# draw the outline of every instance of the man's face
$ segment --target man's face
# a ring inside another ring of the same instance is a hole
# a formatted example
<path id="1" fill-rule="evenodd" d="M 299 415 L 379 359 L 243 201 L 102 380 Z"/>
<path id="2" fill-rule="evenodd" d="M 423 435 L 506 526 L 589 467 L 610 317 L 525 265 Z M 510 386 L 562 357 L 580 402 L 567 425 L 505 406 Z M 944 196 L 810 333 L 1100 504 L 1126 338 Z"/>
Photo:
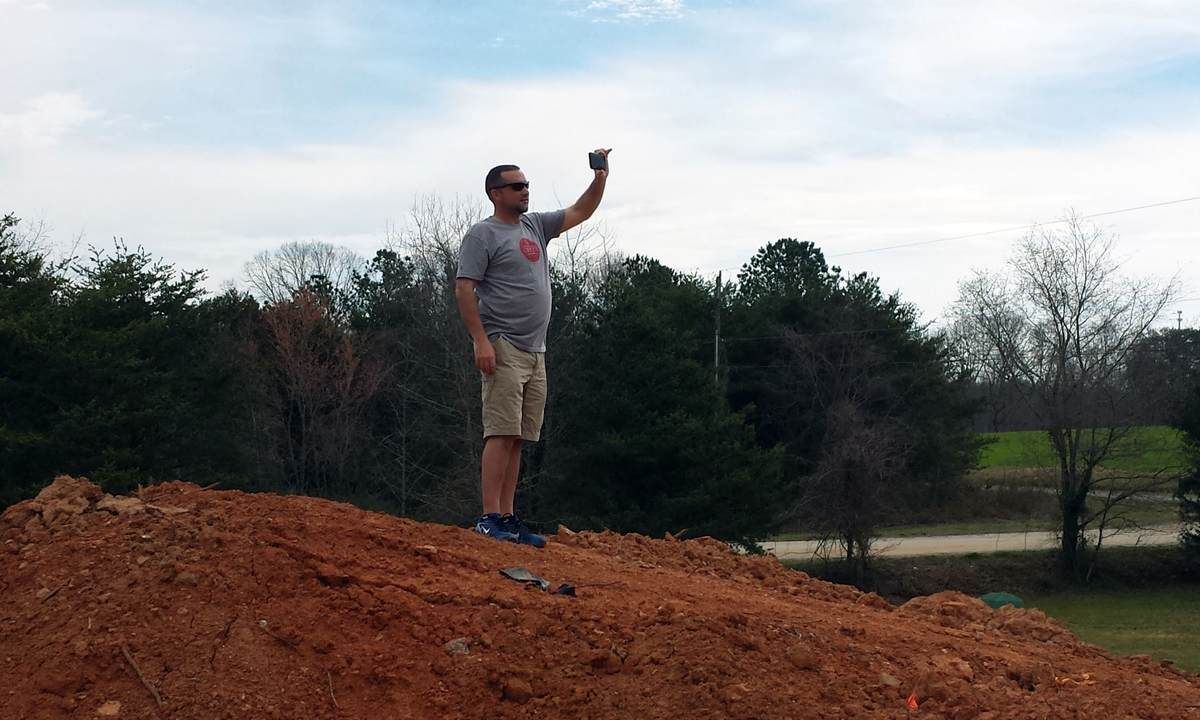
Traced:
<path id="1" fill-rule="evenodd" d="M 524 213 L 528 211 L 529 203 L 529 191 L 528 182 L 522 170 L 511 170 L 501 173 L 502 182 L 506 185 L 491 191 L 494 202 L 499 207 L 511 212 Z M 522 188 L 512 187 L 518 182 L 526 185 Z"/>

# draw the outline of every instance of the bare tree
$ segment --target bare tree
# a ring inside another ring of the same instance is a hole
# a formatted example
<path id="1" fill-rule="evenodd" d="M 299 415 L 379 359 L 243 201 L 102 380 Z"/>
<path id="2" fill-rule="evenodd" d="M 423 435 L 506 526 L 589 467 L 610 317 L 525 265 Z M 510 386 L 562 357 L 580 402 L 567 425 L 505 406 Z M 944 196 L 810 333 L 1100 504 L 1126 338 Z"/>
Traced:
<path id="1" fill-rule="evenodd" d="M 896 393 L 886 369 L 890 361 L 871 341 L 861 335 L 806 335 L 788 328 L 784 338 L 788 361 L 786 371 L 779 375 L 778 393 L 793 399 L 795 417 L 817 422 L 823 429 L 818 452 L 804 478 L 796 505 L 788 510 L 829 544 L 840 547 L 851 580 L 859 583 L 865 576 L 878 530 L 893 514 L 906 476 L 905 464 L 911 446 L 898 411 L 903 396 Z"/>
<path id="2" fill-rule="evenodd" d="M 246 351 L 260 369 L 253 389 L 260 397 L 253 420 L 273 464 L 282 470 L 284 482 L 291 490 L 302 493 L 355 493 L 356 474 L 352 470 L 358 456 L 364 411 L 387 378 L 387 368 L 381 361 L 367 356 L 357 339 L 338 326 L 331 316 L 327 300 L 304 288 L 294 298 L 264 308 L 261 335 L 248 337 Z"/>
<path id="3" fill-rule="evenodd" d="M 482 204 L 458 197 L 448 200 L 432 194 L 415 199 L 403 226 L 389 229 L 386 246 L 412 262 L 420 305 L 411 312 L 411 325 L 401 335 L 393 359 L 400 372 L 390 390 L 394 430 L 381 439 L 396 471 L 386 482 L 401 506 L 420 505 L 425 516 L 457 522 L 477 511 L 479 487 L 478 459 L 482 446 L 480 386 L 467 334 L 458 317 L 453 288 L 462 238 L 472 225 L 487 215 Z"/>
<path id="4" fill-rule="evenodd" d="M 1113 256 L 1114 235 L 1068 216 L 1060 229 L 1037 228 L 1018 243 L 1006 274 L 979 271 L 961 284 L 952 312 L 959 346 L 984 379 L 1010 388 L 1047 434 L 1058 461 L 1058 494 L 1061 517 L 1061 565 L 1064 573 L 1081 578 L 1086 564 L 1086 530 L 1113 517 L 1113 506 L 1139 492 L 1165 487 L 1175 476 L 1166 472 L 1118 479 L 1136 490 L 1107 494 L 1100 510 L 1089 512 L 1089 496 L 1103 484 L 1119 480 L 1101 472 L 1101 464 L 1114 458 L 1128 441 L 1137 413 L 1136 394 L 1143 391 L 1128 381 L 1126 368 L 1132 352 L 1178 290 L 1177 279 L 1162 283 L 1147 279 L 1133 280 L 1120 275 L 1121 265 Z"/>
<path id="5" fill-rule="evenodd" d="M 315 277 L 324 278 L 335 291 L 349 291 L 355 272 L 361 270 L 364 264 L 362 258 L 347 248 L 320 241 L 290 241 L 275 249 L 260 252 L 244 266 L 245 277 L 251 291 L 265 304 L 274 304 L 291 299 L 298 290 L 310 284 Z"/>

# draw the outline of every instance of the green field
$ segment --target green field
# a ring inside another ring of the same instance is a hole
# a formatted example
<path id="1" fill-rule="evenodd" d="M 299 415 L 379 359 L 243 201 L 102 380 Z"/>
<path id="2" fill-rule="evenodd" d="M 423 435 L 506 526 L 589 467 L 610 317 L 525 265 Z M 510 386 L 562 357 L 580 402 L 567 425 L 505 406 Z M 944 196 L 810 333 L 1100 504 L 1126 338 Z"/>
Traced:
<path id="1" fill-rule="evenodd" d="M 1118 655 L 1146 654 L 1156 659 L 1173 661 L 1182 668 L 1200 673 L 1200 587 L 1185 585 L 1162 589 L 1143 589 L 1114 592 L 1067 592 L 1026 599 L 1027 606 L 1038 608 L 1069 626 L 1082 640 L 1101 646 Z"/>
<path id="2" fill-rule="evenodd" d="M 901 519 L 877 530 L 880 537 L 896 537 L 1052 530 L 1060 526 L 1060 513 L 1054 493 L 1060 482 L 1056 460 L 1045 431 L 1017 431 L 981 435 L 988 442 L 981 451 L 980 467 L 966 476 L 971 490 L 951 505 L 920 517 Z M 1118 514 L 1126 521 L 1147 525 L 1164 525 L 1178 521 L 1178 504 L 1170 497 L 1177 488 L 1177 473 L 1187 465 L 1187 455 L 1181 433 L 1167 426 L 1147 426 L 1132 429 L 1097 471 L 1097 481 L 1093 489 L 1093 508 L 1099 506 L 1107 490 L 1137 489 L 1138 495 L 1123 501 Z M 779 540 L 810 540 L 814 535 L 801 527 L 789 527 L 772 539 Z"/>
<path id="3" fill-rule="evenodd" d="M 1187 462 L 1181 432 L 1166 426 L 1147 426 L 1133 429 L 1128 435 L 1120 440 L 1109 457 L 1100 465 L 1108 470 L 1129 473 L 1153 473 L 1168 468 L 1180 468 Z M 981 434 L 984 439 L 990 441 L 981 451 L 980 468 L 1055 468 L 1057 461 L 1046 433 L 1042 431 L 1017 431 L 1011 432 Z"/>
<path id="4" fill-rule="evenodd" d="M 877 529 L 878 536 L 890 538 L 919 537 L 989 533 L 1050 531 L 1060 527 L 1060 519 L 1054 497 L 1047 493 L 1039 507 L 1031 511 L 1006 506 L 1002 496 L 998 496 L 998 501 L 993 507 L 994 516 L 966 519 L 956 519 L 940 522 L 883 526 Z M 1178 504 L 1134 497 L 1126 500 L 1122 505 L 1121 515 L 1124 520 L 1146 526 L 1164 525 L 1177 522 L 1179 518 Z M 814 539 L 813 533 L 798 530 L 778 533 L 772 540 L 781 541 L 805 540 Z"/>

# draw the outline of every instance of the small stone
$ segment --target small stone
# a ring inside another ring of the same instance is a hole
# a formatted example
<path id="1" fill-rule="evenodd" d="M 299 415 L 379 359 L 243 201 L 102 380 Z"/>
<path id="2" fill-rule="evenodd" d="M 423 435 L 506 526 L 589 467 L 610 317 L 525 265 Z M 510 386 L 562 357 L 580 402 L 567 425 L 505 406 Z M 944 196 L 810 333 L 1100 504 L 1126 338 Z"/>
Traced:
<path id="1" fill-rule="evenodd" d="M 415 553 L 423 557 L 432 559 L 438 554 L 438 550 L 435 546 L 429 545 L 423 545 L 414 547 Z"/>
<path id="2" fill-rule="evenodd" d="M 119 715 L 121 708 L 121 702 L 110 700 L 101 705 L 96 711 L 97 716 L 113 717 Z"/>
<path id="3" fill-rule="evenodd" d="M 881 684 L 894 688 L 899 688 L 901 685 L 901 681 L 894 676 L 888 673 L 881 673 L 879 678 Z"/>
<path id="4" fill-rule="evenodd" d="M 200 577 L 195 572 L 185 571 L 177 574 L 174 579 L 177 583 L 184 585 L 193 586 L 199 585 Z"/>
<path id="5" fill-rule="evenodd" d="M 36 592 L 36 597 L 39 601 L 43 601 L 49 597 L 53 592 L 53 591 L 48 588 L 43 587 Z"/>
<path id="6" fill-rule="evenodd" d="M 504 680 L 503 689 L 503 698 L 515 702 L 523 704 L 529 700 L 533 694 L 531 685 L 527 680 L 517 677 L 510 677 Z"/>
<path id="7" fill-rule="evenodd" d="M 574 536 L 578 534 L 566 526 L 560 523 L 557 528 L 557 534 L 565 536 Z"/>
<path id="8" fill-rule="evenodd" d="M 468 655 L 470 651 L 469 643 L 466 637 L 461 637 L 449 641 L 442 646 L 446 652 L 451 655 Z"/>
<path id="9" fill-rule="evenodd" d="M 148 555 L 143 555 L 138 557 L 135 561 L 137 565 L 141 566 L 150 559 Z"/>

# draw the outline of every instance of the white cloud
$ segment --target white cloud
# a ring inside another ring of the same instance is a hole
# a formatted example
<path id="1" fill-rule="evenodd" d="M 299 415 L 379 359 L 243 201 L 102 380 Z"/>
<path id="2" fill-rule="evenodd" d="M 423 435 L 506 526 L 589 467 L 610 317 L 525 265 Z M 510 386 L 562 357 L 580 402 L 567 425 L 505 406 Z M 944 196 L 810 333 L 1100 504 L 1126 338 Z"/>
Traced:
<path id="1" fill-rule="evenodd" d="M 91 120 L 101 117 L 103 113 L 90 107 L 81 96 L 71 93 L 47 93 L 28 100 L 22 109 L 12 113 L 0 113 L 0 152 L 4 151 L 45 149 L 57 145 L 64 137 L 78 129 Z"/>
<path id="2" fill-rule="evenodd" d="M 684 11 L 684 0 L 590 0 L 581 13 L 598 21 L 654 21 L 674 19 L 681 17 Z"/>

